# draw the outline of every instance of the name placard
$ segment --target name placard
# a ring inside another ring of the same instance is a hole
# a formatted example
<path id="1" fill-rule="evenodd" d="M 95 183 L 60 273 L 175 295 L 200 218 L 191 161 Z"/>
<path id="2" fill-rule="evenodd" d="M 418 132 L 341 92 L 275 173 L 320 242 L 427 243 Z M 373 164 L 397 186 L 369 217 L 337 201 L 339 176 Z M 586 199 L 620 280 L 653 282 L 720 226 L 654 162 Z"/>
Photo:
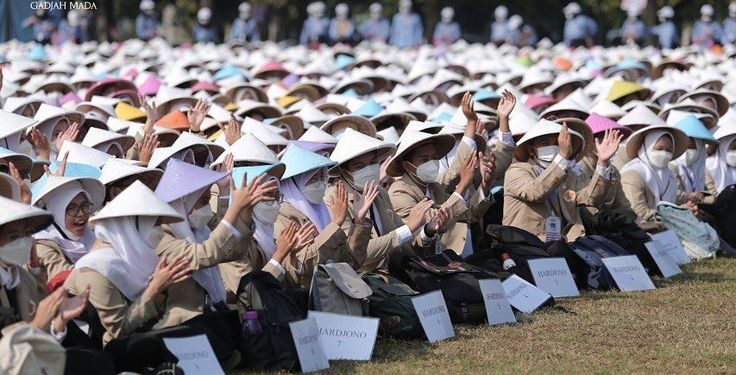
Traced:
<path id="1" fill-rule="evenodd" d="M 503 287 L 499 279 L 485 279 L 479 281 L 480 288 L 483 295 L 485 305 L 487 314 L 487 319 L 490 325 L 495 325 L 509 323 L 516 323 L 516 319 L 510 304 L 506 297 Z"/>
<path id="2" fill-rule="evenodd" d="M 568 265 L 564 258 L 542 258 L 538 259 L 532 259 L 528 261 L 529 266 L 534 278 L 536 286 L 556 298 L 563 297 L 572 297 L 579 296 L 579 291 L 575 283 Z"/>
<path id="3" fill-rule="evenodd" d="M 510 275 L 502 284 L 507 299 L 513 307 L 520 311 L 528 314 L 533 312 L 553 297 L 548 293 L 540 289 L 516 275 Z"/>
<path id="4" fill-rule="evenodd" d="M 175 338 L 163 338 L 164 344 L 173 355 L 179 359 L 177 364 L 186 374 L 199 375 L 225 375 L 209 342 L 205 334 L 196 336 Z"/>
<path id="5" fill-rule="evenodd" d="M 646 273 L 643 266 L 635 255 L 611 257 L 602 259 L 603 263 L 612 276 L 617 285 L 620 290 L 625 292 L 632 291 L 642 291 L 655 289 L 654 285 L 649 277 Z"/>
<path id="6" fill-rule="evenodd" d="M 319 330 L 321 342 L 328 359 L 370 360 L 377 336 L 379 319 L 375 318 L 363 317 L 314 311 L 308 311 L 308 318 L 314 318 Z"/>
<path id="7" fill-rule="evenodd" d="M 412 297 L 412 302 L 421 324 L 428 339 L 428 341 L 432 343 L 454 337 L 454 332 L 444 298 L 441 291 L 435 291 L 420 296 Z"/>
<path id="8" fill-rule="evenodd" d="M 290 328 L 299 359 L 302 372 L 307 373 L 329 368 L 329 361 L 322 347 L 319 329 L 314 318 L 309 318 L 304 320 L 289 323 Z"/>
<path id="9" fill-rule="evenodd" d="M 671 229 L 663 232 L 651 235 L 652 240 L 655 240 L 660 242 L 664 248 L 677 263 L 679 265 L 686 264 L 690 263 L 690 259 L 684 249 L 681 242 L 675 233 Z"/>
<path id="10" fill-rule="evenodd" d="M 678 274 L 682 272 L 679 266 L 666 249 L 659 241 L 655 240 L 645 243 L 645 245 L 658 267 L 664 277 L 667 278 Z"/>

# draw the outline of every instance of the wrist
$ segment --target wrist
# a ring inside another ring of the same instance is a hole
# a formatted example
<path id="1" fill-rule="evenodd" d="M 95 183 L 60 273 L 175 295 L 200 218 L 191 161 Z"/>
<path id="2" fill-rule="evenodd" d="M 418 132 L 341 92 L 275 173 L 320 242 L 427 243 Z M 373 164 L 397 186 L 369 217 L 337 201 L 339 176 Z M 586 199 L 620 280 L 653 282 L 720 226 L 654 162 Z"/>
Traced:
<path id="1" fill-rule="evenodd" d="M 599 159 L 597 164 L 601 167 L 606 168 L 609 166 L 609 161 L 608 159 L 604 160 L 603 159 Z"/>
<path id="2" fill-rule="evenodd" d="M 456 186 L 455 192 L 461 195 L 464 195 L 467 189 L 467 184 L 466 184 L 462 182 Z"/>
<path id="3" fill-rule="evenodd" d="M 423 229 L 425 234 L 430 237 L 434 237 L 436 235 L 437 231 L 431 228 L 430 224 L 425 224 Z"/>

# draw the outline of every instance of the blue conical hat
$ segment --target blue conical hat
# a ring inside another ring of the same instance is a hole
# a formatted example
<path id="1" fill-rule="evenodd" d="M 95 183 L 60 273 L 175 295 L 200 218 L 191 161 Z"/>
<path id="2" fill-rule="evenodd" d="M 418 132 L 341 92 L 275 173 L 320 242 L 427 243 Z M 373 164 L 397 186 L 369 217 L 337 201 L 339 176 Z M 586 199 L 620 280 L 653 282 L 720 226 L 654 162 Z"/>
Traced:
<path id="1" fill-rule="evenodd" d="M 99 179 L 102 173 L 101 169 L 87 164 L 67 162 L 64 172 L 64 176 L 71 177 L 86 177 L 90 178 Z M 51 173 L 55 173 L 59 168 L 61 166 L 61 162 L 57 160 L 53 162 L 49 165 L 49 169 Z"/>
<path id="2" fill-rule="evenodd" d="M 354 115 L 358 115 L 366 117 L 372 117 L 378 114 L 384 109 L 376 100 L 371 98 L 362 105 L 362 106 L 352 113 Z"/>
<path id="3" fill-rule="evenodd" d="M 685 117 L 676 123 L 675 127 L 683 131 L 689 137 L 703 140 L 707 142 L 717 142 L 716 138 L 715 138 L 700 120 L 694 115 L 690 114 Z"/>
<path id="4" fill-rule="evenodd" d="M 293 144 L 289 144 L 281 158 L 281 162 L 286 165 L 286 170 L 281 179 L 285 179 L 293 177 L 297 175 L 323 168 L 329 168 L 335 165 L 335 163 L 329 159 L 325 157 Z"/>
<path id="5" fill-rule="evenodd" d="M 262 174 L 267 173 L 275 177 L 280 178 L 283 174 L 285 170 L 285 165 L 282 163 L 277 163 L 279 164 L 242 167 L 233 168 L 232 175 L 233 181 L 236 188 L 242 188 L 244 175 L 248 177 L 246 183 L 249 184 L 256 178 Z"/>
<path id="6" fill-rule="evenodd" d="M 170 159 L 158 185 L 155 192 L 160 199 L 166 202 L 171 202 L 208 187 L 227 176 L 227 174 L 213 171 L 209 169 L 200 167 L 175 159 Z"/>

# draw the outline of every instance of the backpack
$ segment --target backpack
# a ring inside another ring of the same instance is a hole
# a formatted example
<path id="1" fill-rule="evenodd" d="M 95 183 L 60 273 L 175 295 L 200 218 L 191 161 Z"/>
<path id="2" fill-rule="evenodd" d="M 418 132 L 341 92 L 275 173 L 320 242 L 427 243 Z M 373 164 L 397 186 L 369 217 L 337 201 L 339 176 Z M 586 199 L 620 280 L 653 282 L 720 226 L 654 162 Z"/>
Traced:
<path id="1" fill-rule="evenodd" d="M 722 240 L 726 242 L 732 247 L 736 247 L 736 231 L 734 231 L 732 226 L 735 221 L 736 223 L 736 185 L 730 185 L 719 193 L 712 207 L 706 210 L 714 216 L 715 227 Z M 700 207 L 706 205 L 698 205 Z"/>
<path id="2" fill-rule="evenodd" d="M 309 303 L 312 310 L 348 315 L 363 316 L 368 316 L 368 298 L 372 293 L 371 288 L 362 280 L 348 263 L 319 264 L 315 269 L 311 286 Z"/>
<path id="3" fill-rule="evenodd" d="M 383 273 L 373 272 L 362 275 L 363 279 L 373 292 L 368 298 L 369 302 L 369 315 L 380 319 L 379 326 L 383 335 L 401 338 L 423 338 L 424 332 L 413 305 L 411 298 L 419 293 L 404 283 L 395 278 Z"/>
<path id="4" fill-rule="evenodd" d="M 691 259 L 699 260 L 713 256 L 720 247 L 720 241 L 717 233 L 711 226 L 704 222 L 699 221 L 692 213 L 689 209 L 680 207 L 666 202 L 660 202 L 656 207 L 657 214 L 667 229 L 674 231 L 682 244 L 686 252 Z"/>
<path id="5" fill-rule="evenodd" d="M 414 289 L 422 293 L 442 290 L 452 323 L 483 323 L 486 318 L 485 306 L 478 279 L 497 278 L 502 278 L 508 275 L 485 270 L 466 263 L 453 250 L 446 250 L 442 253 L 432 256 L 425 257 L 413 256 L 405 256 L 401 262 L 402 269 L 391 273 L 401 278 Z"/>
<path id="6" fill-rule="evenodd" d="M 603 264 L 602 259 L 616 256 L 631 255 L 616 244 L 602 236 L 594 235 L 579 238 L 575 241 L 569 244 L 575 253 L 586 263 L 587 267 L 586 282 L 588 287 L 595 289 L 604 290 L 612 289 L 616 287 L 615 281 Z"/>
<path id="7" fill-rule="evenodd" d="M 595 214 L 591 214 L 588 210 L 581 210 L 583 221 L 587 235 L 601 235 L 614 242 L 638 258 L 647 271 L 650 276 L 656 275 L 661 276 L 661 272 L 645 245 L 651 239 L 649 235 L 636 224 L 635 219 L 636 215 L 632 212 L 628 215 L 615 211 L 599 211 Z"/>
<path id="8" fill-rule="evenodd" d="M 545 249 L 545 244 L 538 238 L 532 234 L 519 228 L 510 226 L 492 225 L 488 225 L 486 229 L 487 237 L 490 241 L 492 247 L 482 250 L 480 250 L 464 259 L 466 262 L 485 269 L 500 272 L 504 272 L 501 260 L 502 253 L 507 253 L 516 265 L 506 271 L 515 274 L 528 282 L 534 284 L 535 282 L 528 264 L 528 260 L 538 258 L 549 257 Z"/>
<path id="9" fill-rule="evenodd" d="M 260 270 L 254 270 L 243 277 L 238 287 L 238 309 L 242 316 L 244 312 L 254 310 L 258 312 L 258 318 L 263 330 L 262 335 L 243 335 L 241 345 L 242 363 L 246 368 L 261 370 L 299 370 L 299 360 L 288 323 L 305 319 L 307 315 L 308 296 L 304 289 L 296 288 L 287 288 L 272 275 Z"/>

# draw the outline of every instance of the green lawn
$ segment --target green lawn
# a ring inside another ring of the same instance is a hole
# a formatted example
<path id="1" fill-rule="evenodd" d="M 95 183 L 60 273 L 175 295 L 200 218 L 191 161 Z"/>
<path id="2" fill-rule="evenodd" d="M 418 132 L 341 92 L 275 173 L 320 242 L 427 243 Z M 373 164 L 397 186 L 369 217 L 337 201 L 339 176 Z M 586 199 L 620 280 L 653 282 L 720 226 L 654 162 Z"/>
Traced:
<path id="1" fill-rule="evenodd" d="M 608 292 L 584 292 L 579 298 L 558 300 L 557 305 L 566 309 L 548 308 L 528 316 L 516 315 L 521 323 L 509 326 L 455 326 L 456 338 L 432 345 L 426 342 L 379 339 L 371 362 L 332 361 L 328 373 L 373 374 L 517 373 L 662 373 L 686 373 L 691 374 L 736 373 L 736 259 L 721 259 L 684 266 L 684 273 L 668 280 L 659 278 L 654 280 L 657 287 L 655 291 L 630 293 Z"/>

